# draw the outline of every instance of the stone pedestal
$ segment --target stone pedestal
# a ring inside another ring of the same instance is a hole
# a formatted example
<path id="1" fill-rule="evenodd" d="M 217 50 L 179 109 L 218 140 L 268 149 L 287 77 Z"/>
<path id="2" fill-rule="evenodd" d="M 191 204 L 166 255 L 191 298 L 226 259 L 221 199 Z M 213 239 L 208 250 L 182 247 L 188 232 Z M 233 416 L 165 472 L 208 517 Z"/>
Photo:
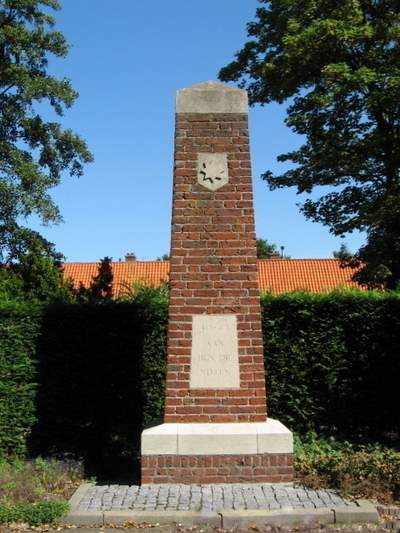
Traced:
<path id="1" fill-rule="evenodd" d="M 247 95 L 245 91 L 212 82 L 206 82 L 177 92 L 175 154 L 170 274 L 171 285 L 168 330 L 168 355 L 165 412 L 164 424 L 142 432 L 142 483 L 169 483 L 287 482 L 292 480 L 292 435 L 281 423 L 267 418 L 261 318 L 257 274 L 257 265 L 247 112 Z"/>
<path id="2" fill-rule="evenodd" d="M 289 482 L 293 480 L 292 453 L 292 433 L 276 420 L 269 419 L 265 422 L 245 423 L 166 423 L 144 431 L 142 435 L 142 450 L 147 454 L 142 456 L 142 481 L 146 483 L 196 483 Z"/>

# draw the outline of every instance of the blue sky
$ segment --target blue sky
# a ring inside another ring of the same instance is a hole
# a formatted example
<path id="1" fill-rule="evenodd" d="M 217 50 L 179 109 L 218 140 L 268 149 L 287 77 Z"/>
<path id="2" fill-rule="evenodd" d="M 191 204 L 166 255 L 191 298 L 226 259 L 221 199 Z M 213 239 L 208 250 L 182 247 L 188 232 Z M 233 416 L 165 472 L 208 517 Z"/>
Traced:
<path id="1" fill-rule="evenodd" d="M 62 10 L 56 14 L 58 28 L 72 45 L 68 58 L 50 61 L 50 72 L 57 76 L 69 78 L 80 95 L 73 107 L 66 112 L 62 122 L 85 138 L 96 160 L 86 167 L 84 176 L 80 179 L 65 177 L 62 184 L 52 192 L 66 222 L 61 225 L 38 229 L 71 261 L 96 261 L 107 255 L 116 260 L 123 258 L 126 252 L 135 252 L 138 259 L 153 259 L 169 251 L 172 190 L 174 103 L 176 90 L 206 80 L 216 80 L 219 69 L 230 61 L 246 39 L 246 23 L 253 19 L 258 2 L 254 0 L 156 0 L 152 2 L 137 0 L 61 0 Z M 331 257 L 333 250 L 338 249 L 342 240 L 331 236 L 325 226 L 305 220 L 296 204 L 301 200 L 292 189 L 270 192 L 259 176 L 267 169 L 280 172 L 284 167 L 276 162 L 277 155 L 300 146 L 301 139 L 284 126 L 285 107 L 273 104 L 265 107 L 256 106 L 250 110 L 250 127 L 257 235 L 285 248 L 285 252 L 293 258 Z M 345 239 L 352 251 L 359 247 L 363 238 L 358 233 Z"/>

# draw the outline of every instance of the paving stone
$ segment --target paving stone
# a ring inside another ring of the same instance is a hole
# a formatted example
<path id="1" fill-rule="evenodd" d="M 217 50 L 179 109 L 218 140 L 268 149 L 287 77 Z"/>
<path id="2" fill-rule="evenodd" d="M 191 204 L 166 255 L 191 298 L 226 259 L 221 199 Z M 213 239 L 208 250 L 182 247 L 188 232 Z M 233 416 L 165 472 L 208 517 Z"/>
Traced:
<path id="1" fill-rule="evenodd" d="M 192 485 L 146 485 L 140 486 L 114 485 L 90 486 L 83 495 L 77 507 L 81 511 L 101 511 L 136 510 L 147 511 L 151 510 L 220 512 L 226 510 L 260 510 L 267 509 L 271 510 L 288 509 L 318 509 L 336 506 L 353 508 L 358 506 L 355 502 L 344 499 L 332 490 L 313 490 L 300 487 L 283 487 L 279 485 L 256 484 L 252 485 L 244 484 Z"/>

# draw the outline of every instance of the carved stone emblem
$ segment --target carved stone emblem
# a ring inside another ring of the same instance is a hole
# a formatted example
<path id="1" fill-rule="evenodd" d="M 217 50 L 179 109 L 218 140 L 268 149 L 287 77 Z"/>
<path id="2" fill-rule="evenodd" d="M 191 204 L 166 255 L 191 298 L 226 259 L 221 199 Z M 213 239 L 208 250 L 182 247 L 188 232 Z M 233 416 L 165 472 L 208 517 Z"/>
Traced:
<path id="1" fill-rule="evenodd" d="M 215 191 L 228 183 L 229 179 L 228 172 L 227 157 L 227 153 L 198 153 L 198 171 L 197 178 L 199 183 L 206 188 L 212 191 Z"/>

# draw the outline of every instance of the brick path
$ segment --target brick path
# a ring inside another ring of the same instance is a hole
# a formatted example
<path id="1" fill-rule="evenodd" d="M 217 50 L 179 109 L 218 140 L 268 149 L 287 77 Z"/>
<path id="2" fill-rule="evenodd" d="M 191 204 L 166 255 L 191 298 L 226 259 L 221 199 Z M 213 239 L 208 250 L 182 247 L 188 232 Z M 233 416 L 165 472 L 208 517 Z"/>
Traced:
<path id="1" fill-rule="evenodd" d="M 266 484 L 192 485 L 163 485 L 126 486 L 122 485 L 113 485 L 91 486 L 82 497 L 78 507 L 79 511 L 116 511 L 123 510 L 160 511 L 164 510 L 173 511 L 219 511 L 224 509 L 241 510 L 249 510 L 266 509 L 270 510 L 287 509 L 309 509 L 330 508 L 338 506 L 356 507 L 355 503 L 344 499 L 332 490 L 312 490 L 299 487 Z"/>

